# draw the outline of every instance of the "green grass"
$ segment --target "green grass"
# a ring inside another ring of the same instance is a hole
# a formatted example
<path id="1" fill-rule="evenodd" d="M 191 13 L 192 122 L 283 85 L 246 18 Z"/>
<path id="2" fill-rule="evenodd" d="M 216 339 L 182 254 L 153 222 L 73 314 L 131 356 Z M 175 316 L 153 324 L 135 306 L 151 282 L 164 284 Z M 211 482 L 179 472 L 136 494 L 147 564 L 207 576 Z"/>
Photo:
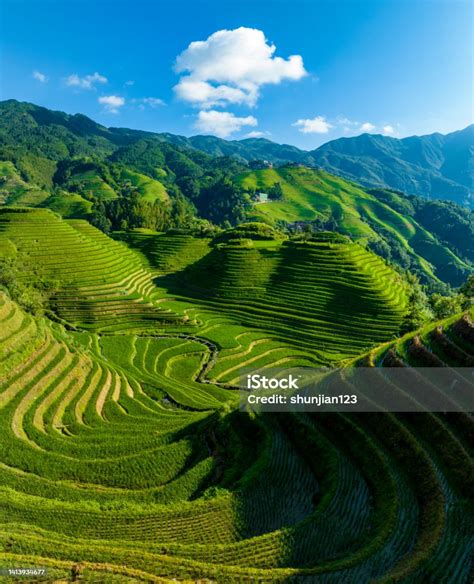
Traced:
<path id="1" fill-rule="evenodd" d="M 121 181 L 130 183 L 138 192 L 141 196 L 143 200 L 150 202 L 160 201 L 164 201 L 168 200 L 168 195 L 164 186 L 161 182 L 139 173 L 126 168 L 121 171 L 120 177 Z"/>
<path id="2" fill-rule="evenodd" d="M 87 218 L 92 211 L 93 202 L 85 200 L 80 194 L 72 193 L 61 192 L 61 193 L 52 195 L 39 206 L 47 208 L 65 218 Z"/>
<path id="3" fill-rule="evenodd" d="M 97 198 L 105 200 L 115 199 L 118 195 L 114 190 L 100 175 L 96 170 L 90 170 L 80 173 L 74 174 L 67 182 L 65 186 L 68 190 L 77 190 L 83 194 L 87 193 Z"/>

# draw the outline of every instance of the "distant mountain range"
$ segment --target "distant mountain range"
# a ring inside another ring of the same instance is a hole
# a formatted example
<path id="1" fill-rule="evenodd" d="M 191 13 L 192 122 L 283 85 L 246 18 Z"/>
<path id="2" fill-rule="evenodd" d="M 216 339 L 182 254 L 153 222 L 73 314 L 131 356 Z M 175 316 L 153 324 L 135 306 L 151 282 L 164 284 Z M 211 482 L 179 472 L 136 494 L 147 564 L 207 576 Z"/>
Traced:
<path id="1" fill-rule="evenodd" d="M 53 111 L 31 104 L 9 100 L 0 103 L 0 145 L 8 145 L 17 132 L 19 140 L 24 138 L 24 133 L 15 130 L 15 126 L 28 129 L 35 135 L 48 135 L 52 132 L 70 142 L 74 151 L 74 142 L 81 143 L 80 153 L 84 154 L 84 137 L 90 146 L 104 154 L 109 154 L 118 147 L 125 146 L 143 138 L 159 140 L 176 146 L 200 151 L 214 157 L 231 156 L 243 162 L 260 159 L 276 164 L 295 162 L 318 167 L 368 187 L 388 187 L 409 194 L 419 195 L 424 197 L 450 200 L 472 207 L 474 206 L 474 124 L 462 130 L 443 135 L 439 133 L 423 136 L 416 136 L 400 139 L 380 135 L 364 134 L 354 137 L 333 140 L 312 151 L 305 151 L 287 144 L 278 144 L 266 139 L 258 138 L 230 141 L 211 136 L 194 136 L 189 138 L 167 133 L 155 133 L 119 128 L 107 128 L 80 114 L 72 115 Z"/>
<path id="2" fill-rule="evenodd" d="M 124 225 L 164 229 L 182 226 L 204 219 L 219 225 L 251 219 L 274 225 L 308 223 L 318 230 L 327 229 L 340 232 L 361 241 L 380 255 L 417 274 L 434 289 L 442 289 L 445 284 L 460 286 L 471 272 L 474 259 L 473 211 L 449 201 L 432 201 L 379 187 L 359 186 L 358 182 L 378 184 L 368 162 L 384 153 L 386 164 L 372 165 L 400 189 L 400 180 L 410 181 L 403 168 L 411 168 L 412 185 L 421 186 L 413 177 L 422 175 L 430 186 L 427 159 L 435 166 L 435 149 L 428 144 L 446 144 L 443 167 L 446 175 L 462 175 L 468 167 L 466 130 L 452 135 L 401 140 L 366 135 L 356 138 L 333 141 L 310 153 L 261 139 L 227 141 L 207 136 L 185 137 L 101 126 L 83 115 L 71 115 L 12 100 L 0 103 L 0 205 L 46 207 L 67 218 L 86 218 L 108 229 L 106 219 L 114 229 L 122 229 L 124 205 L 133 200 L 138 207 L 128 213 Z M 279 184 L 281 196 L 267 205 L 252 204 L 252 193 L 270 191 Z M 250 170 L 245 161 L 271 159 L 281 165 L 256 164 Z M 411 159 L 418 157 L 419 165 L 400 162 L 411 149 Z M 307 168 L 304 164 L 317 166 L 316 160 L 325 162 L 331 170 Z M 369 178 L 347 181 L 363 170 Z M 153 216 L 155 223 L 145 223 L 141 220 Z M 140 221 L 135 217 L 144 208 Z M 168 211 L 173 219 L 163 219 Z M 111 215 L 105 216 L 107 203 Z M 347 162 L 350 158 L 354 161 L 352 168 Z"/>
<path id="3" fill-rule="evenodd" d="M 159 136 L 173 144 L 196 148 L 213 156 L 233 156 L 245 161 L 264 159 L 274 164 L 297 162 L 310 166 L 316 166 L 369 187 L 385 186 L 406 193 L 432 198 L 446 199 L 470 206 L 474 205 L 474 124 L 464 129 L 445 135 L 439 133 L 423 136 L 416 136 L 400 139 L 380 135 L 364 134 L 354 137 L 333 140 L 312 151 L 304 151 L 290 145 L 281 145 L 262 138 L 228 141 L 211 136 L 196 136 L 189 138 L 167 134 Z"/>

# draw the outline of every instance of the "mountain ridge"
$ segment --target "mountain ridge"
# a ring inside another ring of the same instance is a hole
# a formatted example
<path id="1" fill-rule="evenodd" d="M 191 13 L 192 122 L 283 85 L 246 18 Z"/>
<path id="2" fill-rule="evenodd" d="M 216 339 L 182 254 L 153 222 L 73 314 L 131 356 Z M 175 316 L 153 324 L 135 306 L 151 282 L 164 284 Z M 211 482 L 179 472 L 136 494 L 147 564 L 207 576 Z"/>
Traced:
<path id="1" fill-rule="evenodd" d="M 446 199 L 472 207 L 474 203 L 474 123 L 460 130 L 446 134 L 437 132 L 427 135 L 406 137 L 401 139 L 377 134 L 363 134 L 353 137 L 344 137 L 329 141 L 312 151 L 306 151 L 289 144 L 279 144 L 265 138 L 247 138 L 240 140 L 225 140 L 211 135 L 197 135 L 189 137 L 167 133 L 158 133 L 127 128 L 105 127 L 82 114 L 69 114 L 14 100 L 0 101 L 0 109 L 3 113 L 17 109 L 27 110 L 39 127 L 62 126 L 77 135 L 93 134 L 99 142 L 103 139 L 110 141 L 117 147 L 125 146 L 138 139 L 147 138 L 169 143 L 175 146 L 194 149 L 214 157 L 230 156 L 245 163 L 255 160 L 265 160 L 273 164 L 292 162 L 318 167 L 368 187 L 386 187 L 431 199 Z M 100 143 L 93 146 L 101 147 Z"/>

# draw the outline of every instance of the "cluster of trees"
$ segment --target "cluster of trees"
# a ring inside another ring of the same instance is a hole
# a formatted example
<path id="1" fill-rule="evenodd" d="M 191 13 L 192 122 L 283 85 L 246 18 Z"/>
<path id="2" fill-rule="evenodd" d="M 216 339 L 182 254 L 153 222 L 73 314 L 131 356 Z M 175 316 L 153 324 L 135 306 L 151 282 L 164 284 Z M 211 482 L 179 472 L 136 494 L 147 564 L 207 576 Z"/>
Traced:
<path id="1" fill-rule="evenodd" d="M 456 314 L 472 306 L 474 302 L 474 274 L 469 275 L 465 283 L 456 291 L 451 291 L 446 294 L 441 294 L 437 292 L 432 294 L 428 294 L 426 287 L 421 284 L 418 276 L 407 271 L 404 276 L 410 287 L 409 305 L 409 309 L 402 325 L 401 333 L 405 333 L 414 330 L 430 320 L 447 318 Z"/>
<path id="2" fill-rule="evenodd" d="M 59 287 L 59 282 L 36 275 L 27 279 L 21 277 L 21 273 L 25 270 L 22 263 L 17 257 L 0 258 L 0 290 L 4 291 L 27 312 L 37 315 L 41 315 L 44 311 L 50 298 Z"/>
<path id="3" fill-rule="evenodd" d="M 283 193 L 281 185 L 281 183 L 276 181 L 268 191 L 269 198 L 272 200 L 281 200 L 283 197 Z"/>
<path id="4" fill-rule="evenodd" d="M 196 212 L 192 203 L 179 193 L 165 201 L 157 200 L 153 202 L 144 201 L 138 193 L 134 192 L 128 196 L 106 201 L 95 200 L 91 220 L 92 224 L 106 233 L 115 230 L 124 230 L 136 228 L 146 228 L 158 231 L 166 231 L 173 228 L 192 228 L 196 219 Z"/>
<path id="5" fill-rule="evenodd" d="M 448 317 L 472 306 L 474 302 L 474 274 L 470 274 L 466 281 L 457 291 L 445 296 L 441 294 L 437 293 L 432 294 L 429 299 L 430 306 L 436 318 L 440 319 Z"/>
<path id="6" fill-rule="evenodd" d="M 394 262 L 402 268 L 406 270 L 410 269 L 416 273 L 420 267 L 418 263 L 418 258 L 410 255 L 396 236 L 390 231 L 382 227 L 377 223 L 368 221 L 373 230 L 380 236 L 380 239 L 373 239 L 368 242 L 369 249 L 386 260 Z"/>
<path id="7" fill-rule="evenodd" d="M 251 199 L 249 194 L 236 184 L 229 174 L 222 173 L 202 188 L 196 201 L 196 206 L 201 216 L 216 224 L 227 228 L 240 223 L 245 220 L 246 215 L 251 206 Z"/>

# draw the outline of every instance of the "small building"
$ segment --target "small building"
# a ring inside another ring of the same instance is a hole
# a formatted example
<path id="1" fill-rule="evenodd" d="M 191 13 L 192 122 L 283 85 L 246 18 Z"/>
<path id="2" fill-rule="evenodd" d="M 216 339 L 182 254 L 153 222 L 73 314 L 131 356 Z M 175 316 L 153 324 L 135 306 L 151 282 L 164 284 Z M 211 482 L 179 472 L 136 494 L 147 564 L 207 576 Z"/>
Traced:
<path id="1" fill-rule="evenodd" d="M 269 195 L 266 193 L 261 192 L 257 192 L 256 195 L 256 202 L 259 203 L 267 203 L 269 199 Z"/>
<path id="2" fill-rule="evenodd" d="M 273 169 L 273 163 L 267 160 L 262 160 L 258 159 L 260 160 L 252 160 L 248 162 L 248 165 L 251 170 Z"/>

